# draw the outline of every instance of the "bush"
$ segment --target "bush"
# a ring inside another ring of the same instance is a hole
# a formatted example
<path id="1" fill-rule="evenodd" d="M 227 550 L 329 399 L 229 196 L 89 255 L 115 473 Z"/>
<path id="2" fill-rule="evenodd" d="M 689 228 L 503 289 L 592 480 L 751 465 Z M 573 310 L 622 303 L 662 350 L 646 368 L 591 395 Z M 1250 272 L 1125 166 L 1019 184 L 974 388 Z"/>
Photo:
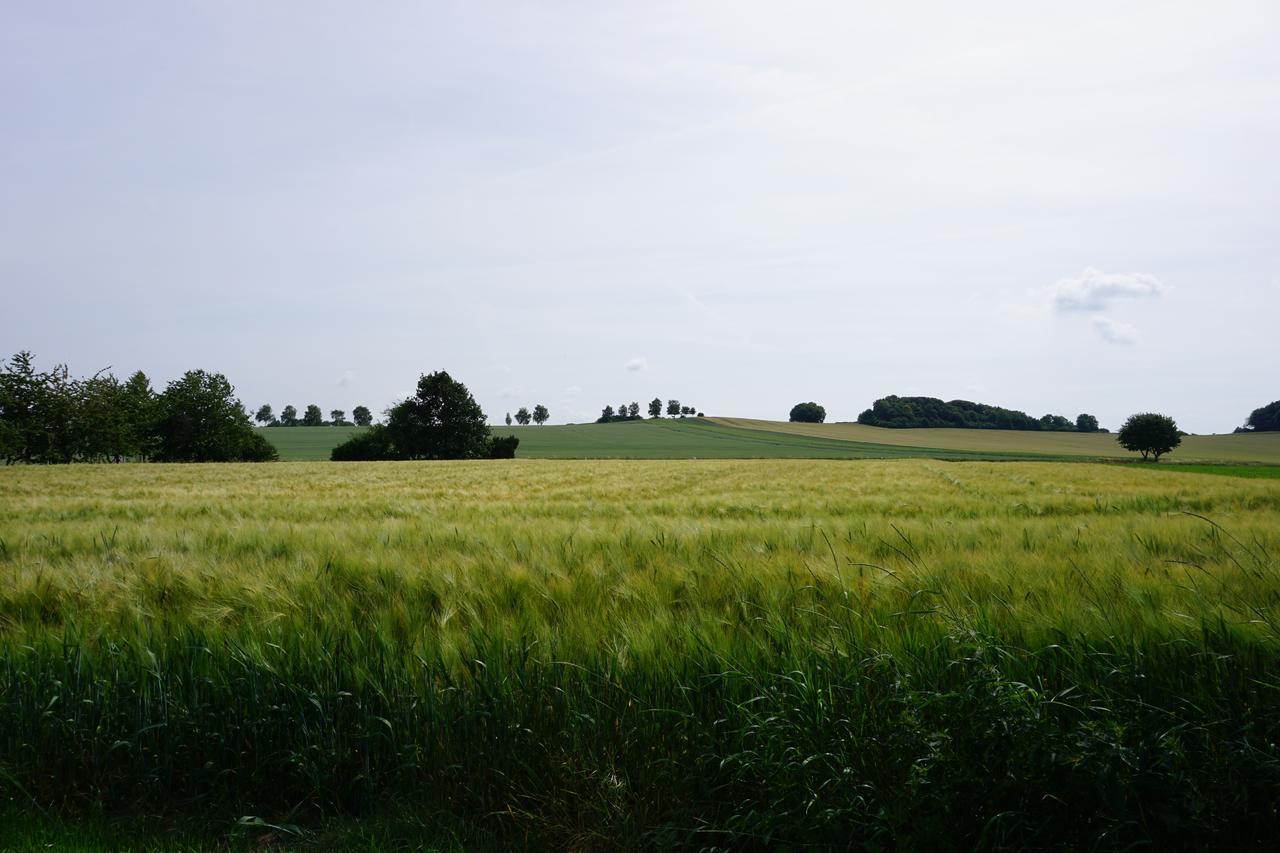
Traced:
<path id="1" fill-rule="evenodd" d="M 356 435 L 335 447 L 331 452 L 331 461 L 376 461 L 396 458 L 386 428 L 380 425 L 375 425 L 364 432 Z"/>
<path id="2" fill-rule="evenodd" d="M 518 437 L 511 435 L 503 437 L 493 437 L 490 442 L 489 447 L 489 458 L 494 459 L 515 459 L 516 451 L 520 441 Z"/>
<path id="3" fill-rule="evenodd" d="M 791 410 L 789 417 L 789 422 L 806 423 L 824 423 L 826 416 L 825 408 L 814 402 L 797 403 Z"/>

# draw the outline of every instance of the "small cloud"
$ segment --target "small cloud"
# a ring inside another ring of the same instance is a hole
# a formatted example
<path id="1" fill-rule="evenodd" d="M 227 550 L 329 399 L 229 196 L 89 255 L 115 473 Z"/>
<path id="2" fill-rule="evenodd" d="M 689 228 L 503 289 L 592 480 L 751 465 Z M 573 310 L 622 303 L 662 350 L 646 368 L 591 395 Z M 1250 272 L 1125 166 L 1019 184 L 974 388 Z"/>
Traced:
<path id="1" fill-rule="evenodd" d="M 1054 309 L 1064 312 L 1093 312 L 1106 310 L 1113 300 L 1123 298 L 1154 298 L 1161 295 L 1165 288 L 1157 278 L 1151 275 L 1135 273 L 1123 274 L 1109 274 L 1089 267 L 1080 277 L 1061 279 L 1050 288 Z"/>
<path id="2" fill-rule="evenodd" d="M 351 370 L 346 370 L 337 378 L 336 383 L 339 386 L 344 388 L 350 386 L 354 380 L 355 376 L 355 372 Z"/>
<path id="3" fill-rule="evenodd" d="M 648 369 L 648 363 L 646 358 L 642 357 L 635 357 L 628 361 L 625 366 L 625 369 L 630 372 L 640 372 Z"/>
<path id="4" fill-rule="evenodd" d="M 1115 321 L 1102 315 L 1092 319 L 1092 326 L 1103 340 L 1116 345 L 1131 345 L 1137 342 L 1137 330 L 1131 325 Z"/>

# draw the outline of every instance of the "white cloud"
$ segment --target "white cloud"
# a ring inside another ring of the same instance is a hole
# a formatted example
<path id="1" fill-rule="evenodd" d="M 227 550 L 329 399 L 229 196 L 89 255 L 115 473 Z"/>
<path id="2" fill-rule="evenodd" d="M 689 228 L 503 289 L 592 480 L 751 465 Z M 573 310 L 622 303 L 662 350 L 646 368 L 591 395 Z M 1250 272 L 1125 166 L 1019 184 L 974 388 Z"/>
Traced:
<path id="1" fill-rule="evenodd" d="M 647 370 L 648 366 L 647 358 L 643 357 L 635 357 L 628 361 L 625 366 L 625 369 L 630 372 L 638 372 Z"/>
<path id="2" fill-rule="evenodd" d="M 1093 268 L 1087 268 L 1079 278 L 1064 278 L 1055 283 L 1050 289 L 1054 308 L 1060 311 L 1102 311 L 1107 309 L 1113 300 L 1124 298 L 1156 298 L 1164 292 L 1164 285 L 1153 275 L 1136 273 L 1122 274 L 1109 274 Z"/>
<path id="3" fill-rule="evenodd" d="M 1115 321 L 1105 316 L 1099 316 L 1092 319 L 1093 328 L 1103 340 L 1116 345 L 1133 345 L 1137 340 L 1137 330 L 1131 325 Z"/>

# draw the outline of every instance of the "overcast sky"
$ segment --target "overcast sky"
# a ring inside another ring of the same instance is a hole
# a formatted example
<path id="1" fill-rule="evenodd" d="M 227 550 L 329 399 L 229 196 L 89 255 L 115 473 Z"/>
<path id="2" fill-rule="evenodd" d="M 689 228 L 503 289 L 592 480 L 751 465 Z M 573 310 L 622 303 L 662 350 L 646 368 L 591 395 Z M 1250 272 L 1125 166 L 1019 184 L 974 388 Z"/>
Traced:
<path id="1" fill-rule="evenodd" d="M 443 368 L 468 385 L 494 423 L 523 404 L 546 403 L 556 422 L 593 420 L 606 403 L 676 397 L 710 414 L 784 419 L 795 401 L 818 400 L 834 420 L 852 420 L 877 397 L 892 393 L 981 400 L 1039 414 L 1092 412 L 1113 429 L 1131 411 L 1165 411 L 1191 432 L 1228 431 L 1280 394 L 1280 7 L 1276 2 L 1041 3 L 461 2 L 49 2 L 0 6 L 0 348 L 33 350 L 43 366 L 66 361 L 74 373 L 146 371 L 158 387 L 192 367 L 226 372 L 246 405 L 384 408 L 411 390 L 419 374 Z"/>

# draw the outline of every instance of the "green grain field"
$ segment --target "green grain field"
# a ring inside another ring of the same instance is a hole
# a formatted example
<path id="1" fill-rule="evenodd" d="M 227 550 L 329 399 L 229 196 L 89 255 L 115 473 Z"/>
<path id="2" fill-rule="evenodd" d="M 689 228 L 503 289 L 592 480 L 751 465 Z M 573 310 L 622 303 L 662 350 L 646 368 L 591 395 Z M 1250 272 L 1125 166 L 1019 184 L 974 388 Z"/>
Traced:
<path id="1" fill-rule="evenodd" d="M 544 849 L 667 848 L 1269 847 L 1280 838 L 1280 481 L 1081 463 L 776 459 L 747 461 L 580 461 L 19 467 L 0 471 L 0 768 L 12 847 L 85 839 L 82 848 L 246 846 L 276 842 L 377 849 L 438 837 L 447 846 Z"/>

